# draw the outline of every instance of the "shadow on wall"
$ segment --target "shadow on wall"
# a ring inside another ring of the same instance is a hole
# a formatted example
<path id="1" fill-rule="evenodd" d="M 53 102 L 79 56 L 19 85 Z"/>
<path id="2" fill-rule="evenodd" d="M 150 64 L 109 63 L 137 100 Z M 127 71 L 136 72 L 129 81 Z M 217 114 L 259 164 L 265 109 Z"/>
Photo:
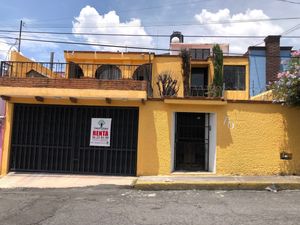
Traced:
<path id="1" fill-rule="evenodd" d="M 217 165 L 221 173 L 232 174 L 232 173 L 258 175 L 293 174 L 300 174 L 300 136 L 298 131 L 300 127 L 300 119 L 299 121 L 300 110 L 293 108 L 287 108 L 280 105 L 270 104 L 240 104 L 229 104 L 218 112 L 217 137 Z M 292 154 L 292 160 L 287 160 L 279 159 L 282 151 Z"/>
<path id="2" fill-rule="evenodd" d="M 281 144 L 280 145 L 280 149 L 279 156 L 283 153 L 282 157 L 286 159 L 281 159 L 280 167 L 281 173 L 281 175 L 300 175 L 300 144 L 299 146 L 300 134 L 299 130 L 300 128 L 300 123 L 299 119 L 295 120 L 295 118 L 299 118 L 300 113 L 300 109 L 298 108 L 289 108 L 289 109 L 285 116 L 283 121 L 284 131 L 284 138 Z"/>
<path id="3" fill-rule="evenodd" d="M 233 142 L 232 137 L 232 133 L 236 127 L 236 118 L 232 115 L 228 115 L 230 114 L 226 113 L 226 110 L 222 110 L 221 112 L 217 114 L 217 138 L 216 142 L 217 147 L 221 148 L 221 149 L 229 147 Z"/>

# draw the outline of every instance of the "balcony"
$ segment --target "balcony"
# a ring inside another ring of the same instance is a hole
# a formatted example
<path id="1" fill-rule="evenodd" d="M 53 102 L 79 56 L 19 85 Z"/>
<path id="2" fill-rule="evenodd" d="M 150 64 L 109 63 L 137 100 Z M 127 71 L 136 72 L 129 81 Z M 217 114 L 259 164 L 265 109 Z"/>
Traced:
<path id="1" fill-rule="evenodd" d="M 70 63 L 29 62 L 2 61 L 0 71 L 0 95 L 5 97 L 29 97 L 52 98 L 70 98 L 74 99 L 78 98 L 99 99 L 114 99 L 143 100 L 152 95 L 151 78 L 152 68 L 151 64 L 135 65 L 95 64 L 89 64 L 85 63 L 79 64 L 70 62 Z"/>

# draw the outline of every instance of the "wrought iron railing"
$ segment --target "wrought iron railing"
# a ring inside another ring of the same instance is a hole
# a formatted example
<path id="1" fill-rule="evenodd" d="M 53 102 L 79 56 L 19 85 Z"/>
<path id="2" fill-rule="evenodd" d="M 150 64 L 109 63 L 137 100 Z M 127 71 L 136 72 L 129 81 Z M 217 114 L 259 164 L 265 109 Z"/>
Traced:
<path id="1" fill-rule="evenodd" d="M 151 79 L 152 68 L 151 64 L 134 65 L 118 64 L 100 64 L 78 63 L 67 63 L 35 62 L 27 62 L 5 61 L 1 61 L 0 76 L 24 78 L 27 77 L 59 78 L 82 78 L 84 77 L 113 80 L 120 79 L 126 79 L 145 80 L 150 81 Z"/>
<path id="2" fill-rule="evenodd" d="M 224 84 L 223 87 L 219 86 L 210 85 L 208 86 L 191 86 L 189 90 L 189 97 L 213 97 L 211 98 L 220 97 L 224 97 L 224 92 L 225 88 Z"/>

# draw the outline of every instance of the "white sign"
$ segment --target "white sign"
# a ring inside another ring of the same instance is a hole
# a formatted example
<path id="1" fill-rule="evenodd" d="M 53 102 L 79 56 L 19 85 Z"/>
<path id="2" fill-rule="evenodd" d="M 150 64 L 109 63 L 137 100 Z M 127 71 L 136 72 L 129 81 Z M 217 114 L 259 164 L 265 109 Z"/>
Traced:
<path id="1" fill-rule="evenodd" d="M 110 146 L 111 126 L 111 118 L 92 118 L 91 121 L 91 125 L 90 142 L 90 146 L 104 146 L 108 147 Z"/>

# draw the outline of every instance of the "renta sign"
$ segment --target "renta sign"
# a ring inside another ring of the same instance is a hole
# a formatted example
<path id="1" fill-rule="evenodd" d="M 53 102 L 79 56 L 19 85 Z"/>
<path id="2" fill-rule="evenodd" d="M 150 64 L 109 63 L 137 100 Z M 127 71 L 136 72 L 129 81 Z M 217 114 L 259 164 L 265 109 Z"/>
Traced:
<path id="1" fill-rule="evenodd" d="M 110 146 L 111 126 L 111 118 L 92 118 L 91 121 L 91 125 L 90 142 L 90 146 L 103 146 L 108 147 Z"/>

